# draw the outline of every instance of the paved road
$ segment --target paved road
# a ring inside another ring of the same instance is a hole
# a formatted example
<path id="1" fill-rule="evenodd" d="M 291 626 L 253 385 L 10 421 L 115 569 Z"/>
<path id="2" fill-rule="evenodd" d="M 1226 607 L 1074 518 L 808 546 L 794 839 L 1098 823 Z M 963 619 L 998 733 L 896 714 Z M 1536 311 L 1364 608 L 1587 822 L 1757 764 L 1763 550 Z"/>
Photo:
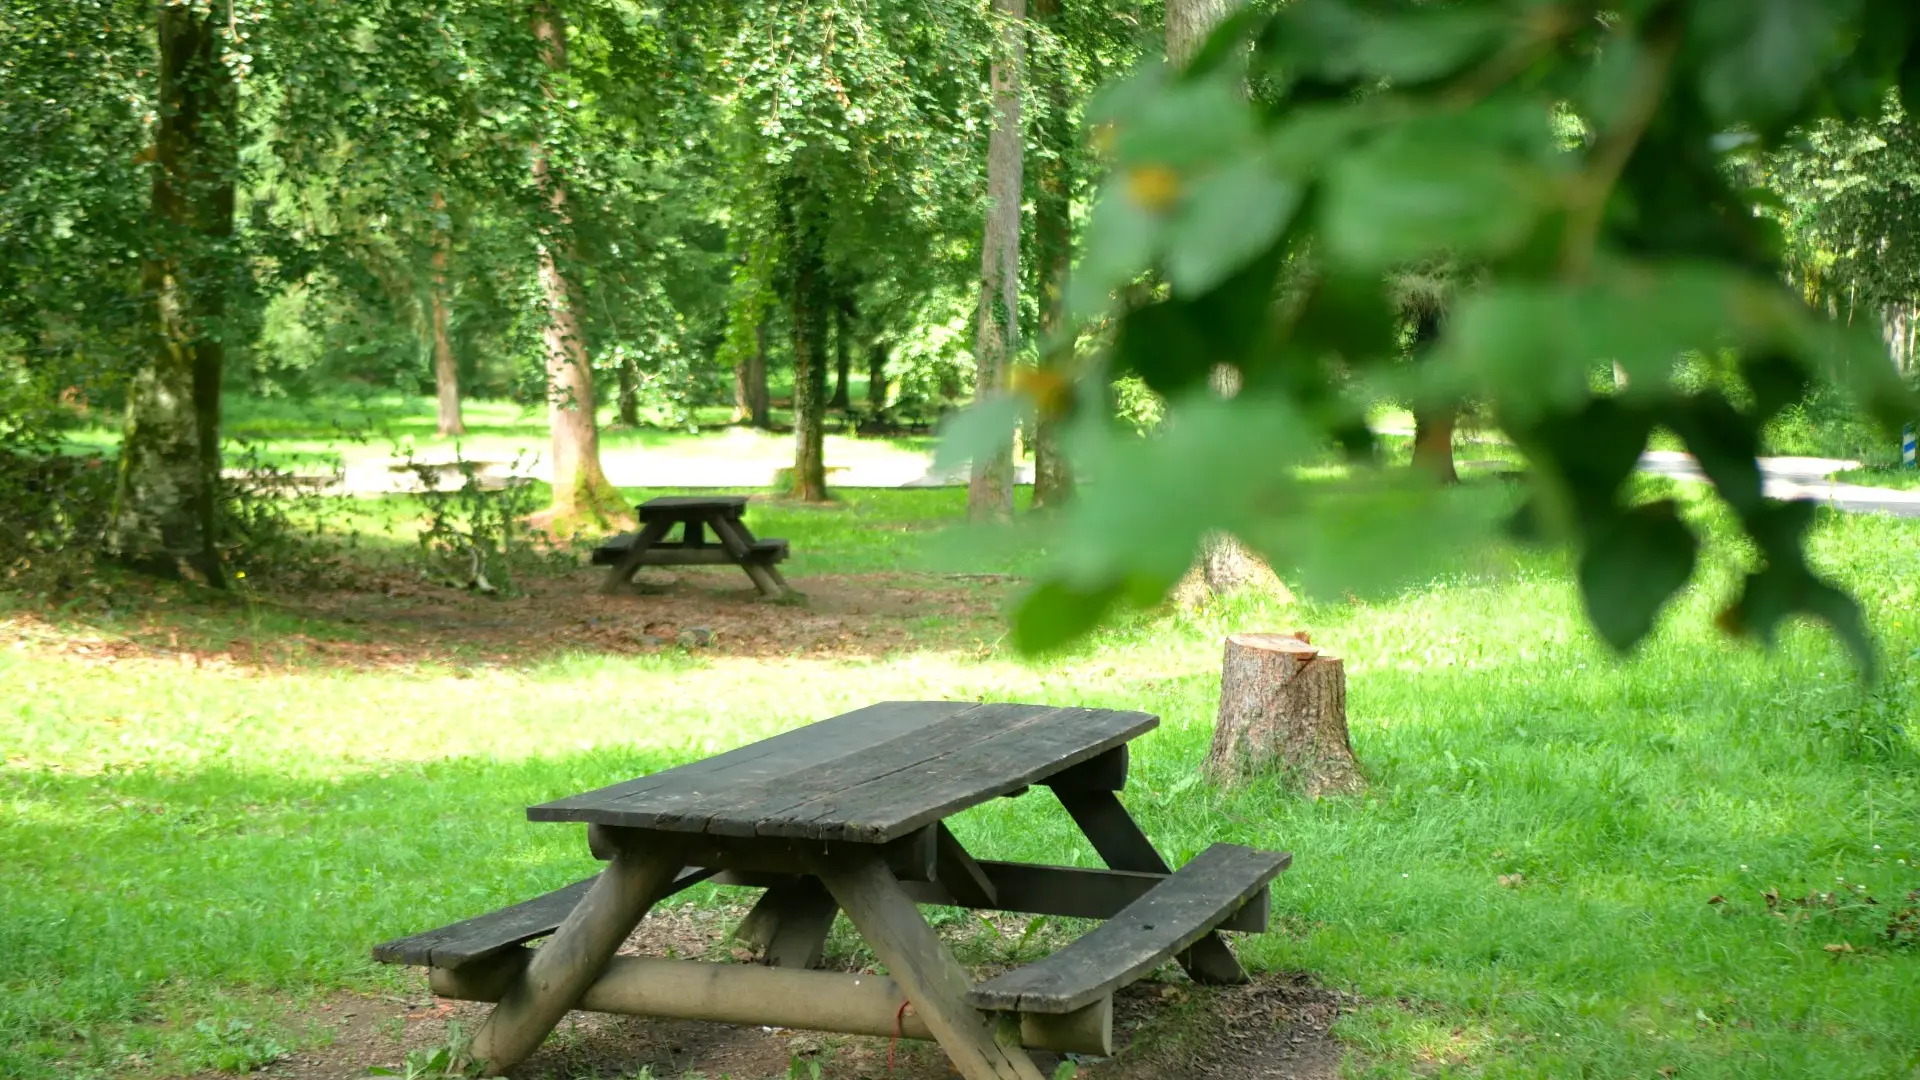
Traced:
<path id="1" fill-rule="evenodd" d="M 1762 459 L 1766 494 L 1782 500 L 1808 499 L 1851 512 L 1882 512 L 1904 517 L 1920 517 L 1920 490 L 1905 491 L 1836 483 L 1828 479 L 1834 473 L 1860 467 L 1856 461 L 1776 456 Z M 605 470 L 616 485 L 628 487 L 757 488 L 771 486 L 776 471 L 790 463 L 784 460 L 760 459 L 677 458 L 644 452 L 613 452 L 603 456 Z M 854 463 L 829 471 L 829 485 L 847 488 L 905 488 L 965 485 L 966 469 L 934 471 L 930 457 L 903 453 Z M 378 494 L 411 489 L 412 478 L 377 460 L 352 464 L 346 471 L 344 489 L 355 494 Z M 1650 451 L 1641 458 L 1641 470 L 1687 482 L 1706 482 L 1692 457 L 1675 451 Z M 544 462 L 537 462 L 527 474 L 545 481 L 551 476 Z M 1033 471 L 1029 465 L 1018 468 L 1016 482 L 1031 485 Z"/>
<path id="2" fill-rule="evenodd" d="M 1796 457 L 1761 458 L 1765 495 L 1782 500 L 1811 500 L 1845 511 L 1869 513 L 1880 512 L 1906 517 L 1920 517 L 1920 490 L 1898 490 L 1837 483 L 1829 479 L 1834 473 L 1860 467 L 1857 461 Z M 1706 482 L 1691 455 L 1673 451 L 1650 451 L 1641 458 L 1640 468 L 1644 471 L 1692 482 Z"/>

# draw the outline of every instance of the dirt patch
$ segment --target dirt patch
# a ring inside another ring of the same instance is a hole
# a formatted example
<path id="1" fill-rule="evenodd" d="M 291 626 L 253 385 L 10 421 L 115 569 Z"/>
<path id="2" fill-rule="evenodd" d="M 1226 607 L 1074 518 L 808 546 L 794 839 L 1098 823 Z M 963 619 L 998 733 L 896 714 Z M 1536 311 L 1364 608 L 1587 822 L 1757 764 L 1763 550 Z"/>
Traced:
<path id="1" fill-rule="evenodd" d="M 1215 989 L 1195 986 L 1170 967 L 1152 981 L 1138 983 L 1116 995 L 1115 1036 L 1122 1048 L 1112 1059 L 1078 1061 L 1082 1080 L 1164 1080 L 1199 1076 L 1224 1080 L 1331 1080 L 1338 1076 L 1342 1049 L 1327 1032 L 1350 999 L 1294 974 L 1262 975 L 1246 986 Z M 795 1062 L 818 1064 L 823 1080 L 949 1080 L 956 1075 L 944 1054 L 933 1044 L 710 1023 L 572 1013 L 536 1054 L 513 1073 L 515 1080 L 605 1080 L 649 1076 L 662 1080 L 787 1080 Z M 407 1053 L 446 1045 L 455 1024 L 469 1034 L 483 1022 L 490 1005 L 435 999 L 420 975 L 415 992 L 399 996 L 337 995 L 306 1014 L 308 1034 L 320 1044 L 275 1062 L 256 1075 L 292 1080 L 359 1080 L 374 1066 L 402 1069 Z M 742 906 L 698 908 L 688 905 L 650 913 L 621 952 L 718 960 L 740 957 L 727 932 L 747 910 Z M 942 927 L 942 935 L 961 957 L 978 958 L 997 940 L 992 932 L 962 919 Z M 852 948 L 843 919 L 826 965 L 848 971 L 871 963 L 864 950 Z M 1043 1074 L 1050 1076 L 1061 1060 L 1056 1054 L 1032 1053 Z"/>
<path id="2" fill-rule="evenodd" d="M 524 663 L 579 653 L 637 655 L 679 650 L 733 657 L 878 657 L 909 648 L 982 648 L 999 634 L 998 613 L 1013 582 L 919 574 L 831 575 L 791 580 L 803 597 L 778 603 L 762 600 L 743 576 L 704 571 L 643 574 L 634 591 L 609 597 L 600 594 L 601 573 L 586 571 L 529 579 L 519 595 L 496 599 L 403 577 L 361 581 L 353 588 L 252 598 L 250 614 L 273 617 L 274 630 L 236 635 L 235 600 L 149 595 L 110 621 L 17 610 L 0 621 L 0 648 L 10 644 L 60 652 L 94 665 L 155 658 L 201 667 L 275 668 L 316 665 L 353 668 Z"/>

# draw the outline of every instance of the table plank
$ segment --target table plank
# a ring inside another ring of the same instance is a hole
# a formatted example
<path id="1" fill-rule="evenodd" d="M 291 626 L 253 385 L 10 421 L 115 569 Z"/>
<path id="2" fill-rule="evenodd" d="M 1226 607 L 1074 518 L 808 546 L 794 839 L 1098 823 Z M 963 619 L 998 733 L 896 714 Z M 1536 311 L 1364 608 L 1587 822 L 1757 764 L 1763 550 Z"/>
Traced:
<path id="1" fill-rule="evenodd" d="M 972 702 L 892 701 L 872 705 L 688 764 L 531 807 L 527 816 L 533 821 L 582 821 L 652 828 L 642 796 L 664 800 L 728 787 L 760 784 L 893 739 L 908 736 L 955 713 L 976 707 Z"/>
<path id="2" fill-rule="evenodd" d="M 787 777 L 783 783 L 751 792 L 729 791 L 701 806 L 708 819 L 693 826 L 719 835 L 805 837 L 822 835 L 806 828 L 762 830 L 766 822 L 786 820 L 796 808 L 806 807 L 872 781 L 898 775 L 911 786 L 926 783 L 932 762 L 973 744 L 1059 716 L 1066 710 L 1022 704 L 986 704 L 974 706 L 905 737 L 836 759 Z M 986 786 L 991 782 L 964 775 L 960 784 Z"/>
<path id="3" fill-rule="evenodd" d="M 659 518 L 685 519 L 690 516 L 700 516 L 707 513 L 720 512 L 735 518 L 739 517 L 749 501 L 746 496 L 664 496 L 648 500 L 638 506 L 639 518 L 643 522 Z"/>
<path id="4" fill-rule="evenodd" d="M 832 839 L 885 844 L 951 814 L 1091 760 L 1156 726 L 1158 718 L 1146 713 L 1019 704 L 893 702 L 869 707 L 701 762 L 531 808 L 529 818 L 723 836 Z"/>
<path id="5" fill-rule="evenodd" d="M 1117 710 L 1061 709 L 985 738 L 952 747 L 919 763 L 919 767 L 888 772 L 766 816 L 755 826 L 758 835 L 880 843 L 908 833 L 968 807 L 1031 784 L 1118 746 L 1152 729 L 1159 720 L 1150 714 Z"/>

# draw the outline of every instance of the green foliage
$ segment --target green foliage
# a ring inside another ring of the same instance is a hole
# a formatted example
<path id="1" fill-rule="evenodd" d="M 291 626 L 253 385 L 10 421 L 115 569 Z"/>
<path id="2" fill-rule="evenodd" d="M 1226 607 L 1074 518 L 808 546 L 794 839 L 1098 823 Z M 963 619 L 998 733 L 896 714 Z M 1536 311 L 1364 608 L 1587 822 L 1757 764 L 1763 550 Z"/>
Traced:
<path id="1" fill-rule="evenodd" d="M 1789 131 L 1827 119 L 1878 117 L 1920 29 L 1898 0 L 1772 0 L 1757 7 L 1728 0 L 1673 0 L 1609 5 L 1483 0 L 1446 6 L 1302 0 L 1275 10 L 1251 6 L 1227 21 L 1187 72 L 1147 71 L 1113 89 L 1099 109 L 1114 157 L 1068 300 L 1078 319 L 1106 316 L 1114 295 L 1149 273 L 1171 286 L 1121 305 L 1110 363 L 1086 376 L 1089 384 L 1133 376 L 1168 401 L 1165 423 L 1145 443 L 1114 432 L 1105 408 L 1069 407 L 1089 472 L 1127 478 L 1122 492 L 1090 493 L 1069 514 L 1054 571 L 1019 613 L 1017 638 L 1031 644 L 1064 642 L 1121 597 L 1150 600 L 1177 579 L 1208 530 L 1232 530 L 1307 588 L 1343 591 L 1386 569 L 1413 580 L 1417 562 L 1363 544 L 1325 545 L 1365 521 L 1395 536 L 1417 528 L 1426 547 L 1483 541 L 1494 520 L 1483 514 L 1446 521 L 1397 474 L 1362 470 L 1341 490 L 1300 488 L 1290 469 L 1335 445 L 1360 464 L 1376 453 L 1363 417 L 1395 393 L 1433 402 L 1479 401 L 1528 458 L 1531 493 L 1515 519 L 1526 535 L 1575 547 L 1594 625 L 1622 651 L 1643 638 L 1695 569 L 1696 529 L 1667 508 L 1630 497 L 1632 467 L 1657 430 L 1673 430 L 1697 457 L 1756 550 L 1719 623 L 1764 641 L 1795 614 L 1826 620 L 1871 668 L 1872 650 L 1853 604 L 1809 567 L 1803 549 L 1806 513 L 1763 500 L 1756 461 L 1765 427 L 1817 387 L 1845 389 L 1861 413 L 1888 427 L 1919 411 L 1874 332 L 1813 310 L 1782 286 L 1788 263 L 1777 233 L 1732 178 L 1732 153 L 1780 147 Z M 1429 361 L 1397 370 L 1402 317 L 1393 282 L 1419 267 L 1456 260 L 1479 269 L 1459 285 Z M 1749 393 L 1742 401 L 1676 379 L 1688 353 L 1728 350 Z M 1612 360 L 1630 375 L 1623 394 L 1595 386 L 1590 373 Z M 1242 390 L 1225 403 L 1205 386 L 1222 365 Z M 1081 386 L 1082 403 L 1106 400 L 1094 385 Z"/>
<path id="2" fill-rule="evenodd" d="M 525 453 L 516 457 L 502 478 L 483 474 L 481 466 L 463 456 L 456 444 L 452 463 L 421 461 L 410 444 L 400 447 L 397 454 L 416 482 L 417 496 L 425 511 L 416 536 L 427 577 L 437 582 L 490 595 L 512 591 L 514 566 L 529 562 L 534 552 L 522 521 L 540 506 L 537 493 L 521 476 L 532 462 Z M 447 486 L 452 478 L 458 478 L 458 486 Z"/>

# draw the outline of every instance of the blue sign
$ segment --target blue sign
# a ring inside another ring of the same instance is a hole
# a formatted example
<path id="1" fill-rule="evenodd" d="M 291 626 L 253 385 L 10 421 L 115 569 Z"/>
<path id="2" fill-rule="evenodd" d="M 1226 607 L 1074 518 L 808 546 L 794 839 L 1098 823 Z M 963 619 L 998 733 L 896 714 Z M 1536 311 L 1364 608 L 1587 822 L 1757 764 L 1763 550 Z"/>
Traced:
<path id="1" fill-rule="evenodd" d="M 1902 438 L 1902 458 L 1904 466 L 1910 468 L 1920 468 L 1920 462 L 1916 456 L 1916 433 L 1914 425 L 1909 424 L 1903 429 Z"/>

